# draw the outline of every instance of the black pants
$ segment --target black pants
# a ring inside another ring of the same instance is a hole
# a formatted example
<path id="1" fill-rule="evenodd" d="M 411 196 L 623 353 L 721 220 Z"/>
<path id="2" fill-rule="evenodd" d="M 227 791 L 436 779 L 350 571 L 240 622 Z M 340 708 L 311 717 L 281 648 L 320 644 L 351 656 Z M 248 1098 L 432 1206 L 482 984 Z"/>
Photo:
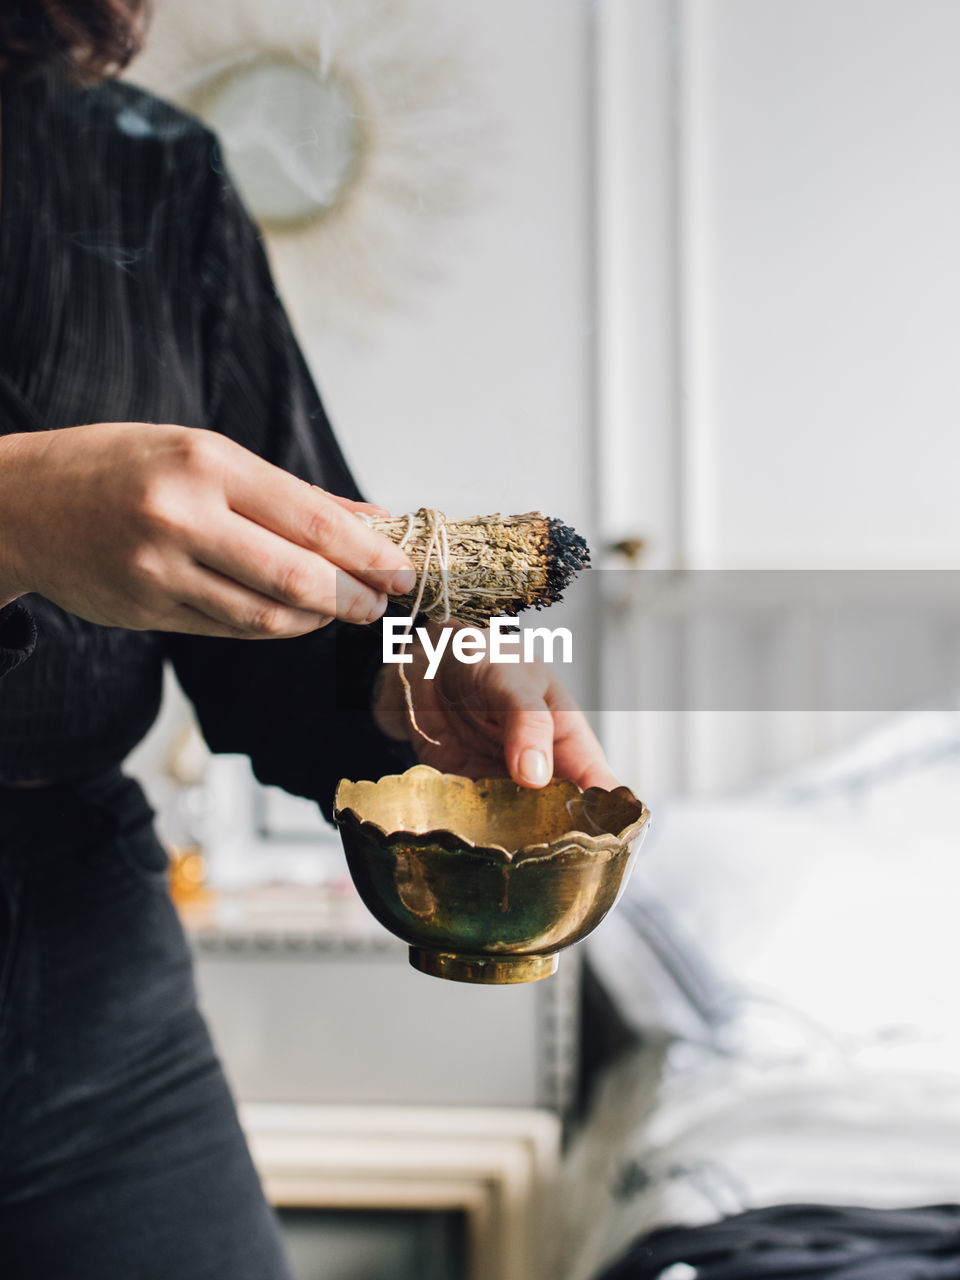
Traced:
<path id="1" fill-rule="evenodd" d="M 234 1105 L 197 1006 L 188 947 L 165 885 L 166 857 L 153 832 L 151 812 L 138 785 L 118 772 L 88 781 L 26 791 L 0 790 L 0 1277 L 17 1280 L 290 1280 L 275 1218 L 264 1198 L 240 1129 Z"/>

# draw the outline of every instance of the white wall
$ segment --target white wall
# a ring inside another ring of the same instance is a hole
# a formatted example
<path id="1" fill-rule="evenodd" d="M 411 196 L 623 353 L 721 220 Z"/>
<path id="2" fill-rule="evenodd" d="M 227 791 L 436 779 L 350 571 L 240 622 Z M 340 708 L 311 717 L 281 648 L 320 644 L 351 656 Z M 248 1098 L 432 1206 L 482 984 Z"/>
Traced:
<path id="1" fill-rule="evenodd" d="M 960 469 L 960 384 L 955 353 L 960 331 L 960 165 L 956 142 L 960 120 L 960 7 L 951 0 L 600 0 L 600 222 L 608 237 L 600 246 L 603 490 L 618 533 L 647 534 L 656 567 L 952 567 L 960 561 L 960 516 L 955 479 Z M 794 714 L 706 712 L 609 716 L 618 770 L 638 780 L 648 801 L 672 789 L 718 790 L 774 771 L 846 737 L 868 716 L 812 711 Z"/>
<path id="2" fill-rule="evenodd" d="M 688 245 L 689 377 L 694 380 L 695 500 L 699 507 L 695 556 L 722 565 L 941 566 L 960 562 L 960 515 L 955 478 L 960 467 L 960 376 L 956 355 L 960 329 L 960 152 L 960 7 L 952 0 L 688 0 L 684 32 Z"/>
<path id="3" fill-rule="evenodd" d="M 348 455 L 367 493 L 398 511 L 433 503 L 453 514 L 542 507 L 581 527 L 595 545 L 624 533 L 651 534 L 651 563 L 711 566 L 952 566 L 960 543 L 960 511 L 954 481 L 960 462 L 960 382 L 952 349 L 960 332 L 960 169 L 955 142 L 960 115 L 960 7 L 950 0 L 600 0 L 599 134 L 591 137 L 589 6 L 570 0 L 493 0 L 482 6 L 451 0 L 444 7 L 460 23 L 487 141 L 477 158 L 476 203 L 438 247 L 439 278 L 414 283 L 404 304 L 374 321 L 366 338 L 305 322 L 303 342 Z M 687 750 L 687 784 L 726 783 L 750 772 L 751 748 L 726 749 L 727 727 Z M 600 166 L 600 401 L 606 435 L 598 441 L 592 422 L 591 185 L 595 159 Z M 817 748 L 839 731 L 814 723 L 762 732 L 784 748 L 760 753 L 768 769 Z M 675 727 L 661 733 L 647 717 L 644 775 L 685 752 Z M 629 726 L 618 759 L 623 776 L 642 786 Z M 297 316 L 306 286 L 293 270 L 280 281 Z M 604 458 L 600 504 L 594 511 L 594 461 Z M 739 724 L 735 736 L 749 745 L 754 731 Z"/>
<path id="4" fill-rule="evenodd" d="M 477 208 L 460 218 L 453 246 L 441 249 L 444 277 L 412 288 L 408 306 L 382 318 L 368 342 L 322 330 L 304 334 L 306 348 L 344 446 L 369 493 L 398 513 L 431 504 L 457 515 L 541 508 L 588 532 L 592 517 L 589 374 L 592 342 L 588 271 L 589 159 L 588 67 L 585 6 L 578 0 L 514 0 L 443 0 L 461 20 L 490 144 L 477 159 Z M 296 310 L 296 280 L 289 279 L 284 288 Z"/>

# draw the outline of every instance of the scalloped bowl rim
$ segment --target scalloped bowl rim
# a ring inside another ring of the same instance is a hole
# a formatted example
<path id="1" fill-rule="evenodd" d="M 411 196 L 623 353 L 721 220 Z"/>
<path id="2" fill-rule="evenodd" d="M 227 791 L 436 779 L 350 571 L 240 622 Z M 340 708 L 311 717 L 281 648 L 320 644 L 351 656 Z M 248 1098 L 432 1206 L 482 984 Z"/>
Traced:
<path id="1" fill-rule="evenodd" d="M 572 829 L 548 841 L 527 844 L 512 852 L 501 845 L 481 844 L 448 828 L 433 828 L 424 832 L 416 832 L 401 828 L 388 831 L 372 820 L 362 819 L 350 805 L 339 806 L 336 799 L 343 785 L 372 789 L 389 780 L 427 773 L 441 779 L 448 779 L 475 789 L 485 784 L 510 782 L 506 777 L 488 777 L 473 779 L 439 770 L 424 764 L 417 764 L 400 773 L 385 775 L 378 780 L 342 778 L 337 785 L 333 813 L 337 826 L 349 817 L 360 831 L 374 832 L 388 845 L 401 840 L 405 843 L 436 845 L 441 837 L 477 853 L 490 855 L 496 862 L 504 859 L 508 862 L 536 860 L 536 856 L 551 857 L 575 848 L 585 853 L 615 853 L 630 845 L 646 826 L 651 812 L 626 785 L 609 790 L 601 787 L 580 788 L 572 779 L 551 778 L 551 784 L 561 783 L 582 797 L 594 793 L 610 796 L 623 792 L 640 810 L 638 816 L 617 833 L 606 832 L 599 836 Z"/>

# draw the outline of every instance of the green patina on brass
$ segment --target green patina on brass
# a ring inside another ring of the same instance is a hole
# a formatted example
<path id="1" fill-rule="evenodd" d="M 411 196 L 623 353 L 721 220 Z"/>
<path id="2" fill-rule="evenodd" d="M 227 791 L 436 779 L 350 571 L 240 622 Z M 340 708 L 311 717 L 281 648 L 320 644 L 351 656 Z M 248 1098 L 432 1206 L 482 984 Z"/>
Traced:
<path id="1" fill-rule="evenodd" d="M 421 765 L 374 782 L 342 780 L 336 792 L 335 814 L 353 880 L 367 908 L 387 929 L 411 945 L 411 963 L 422 971 L 461 981 L 492 984 L 532 981 L 556 971 L 556 952 L 588 936 L 615 904 L 627 880 L 648 825 L 649 812 L 628 788 L 580 790 L 574 783 L 556 778 L 542 789 L 527 789 L 506 778 L 472 780 Z"/>

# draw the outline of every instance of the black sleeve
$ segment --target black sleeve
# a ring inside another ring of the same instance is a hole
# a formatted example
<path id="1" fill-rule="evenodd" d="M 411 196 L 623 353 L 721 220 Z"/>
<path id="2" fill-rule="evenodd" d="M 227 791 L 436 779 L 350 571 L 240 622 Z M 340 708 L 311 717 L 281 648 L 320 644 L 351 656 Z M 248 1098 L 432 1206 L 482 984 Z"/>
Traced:
<path id="1" fill-rule="evenodd" d="M 19 602 L 14 602 L 0 610 L 0 677 L 12 671 L 33 652 L 36 641 L 36 627 L 30 614 Z"/>
<path id="2" fill-rule="evenodd" d="M 412 749 L 381 734 L 369 711 L 372 686 L 381 666 L 381 626 L 357 626 L 336 621 L 317 631 L 295 639 L 246 641 L 186 636 L 171 637 L 170 653 L 179 682 L 194 705 L 206 741 L 213 751 L 248 754 L 258 779 L 317 801 L 328 820 L 332 817 L 333 794 L 339 778 L 375 778 L 403 770 L 416 762 Z M 324 489 L 353 498 L 362 497 L 335 439 L 318 394 L 274 286 L 258 234 L 229 180 L 221 174 L 213 187 L 198 272 L 202 301 L 201 325 L 205 350 L 207 424 L 277 465 Z"/>

